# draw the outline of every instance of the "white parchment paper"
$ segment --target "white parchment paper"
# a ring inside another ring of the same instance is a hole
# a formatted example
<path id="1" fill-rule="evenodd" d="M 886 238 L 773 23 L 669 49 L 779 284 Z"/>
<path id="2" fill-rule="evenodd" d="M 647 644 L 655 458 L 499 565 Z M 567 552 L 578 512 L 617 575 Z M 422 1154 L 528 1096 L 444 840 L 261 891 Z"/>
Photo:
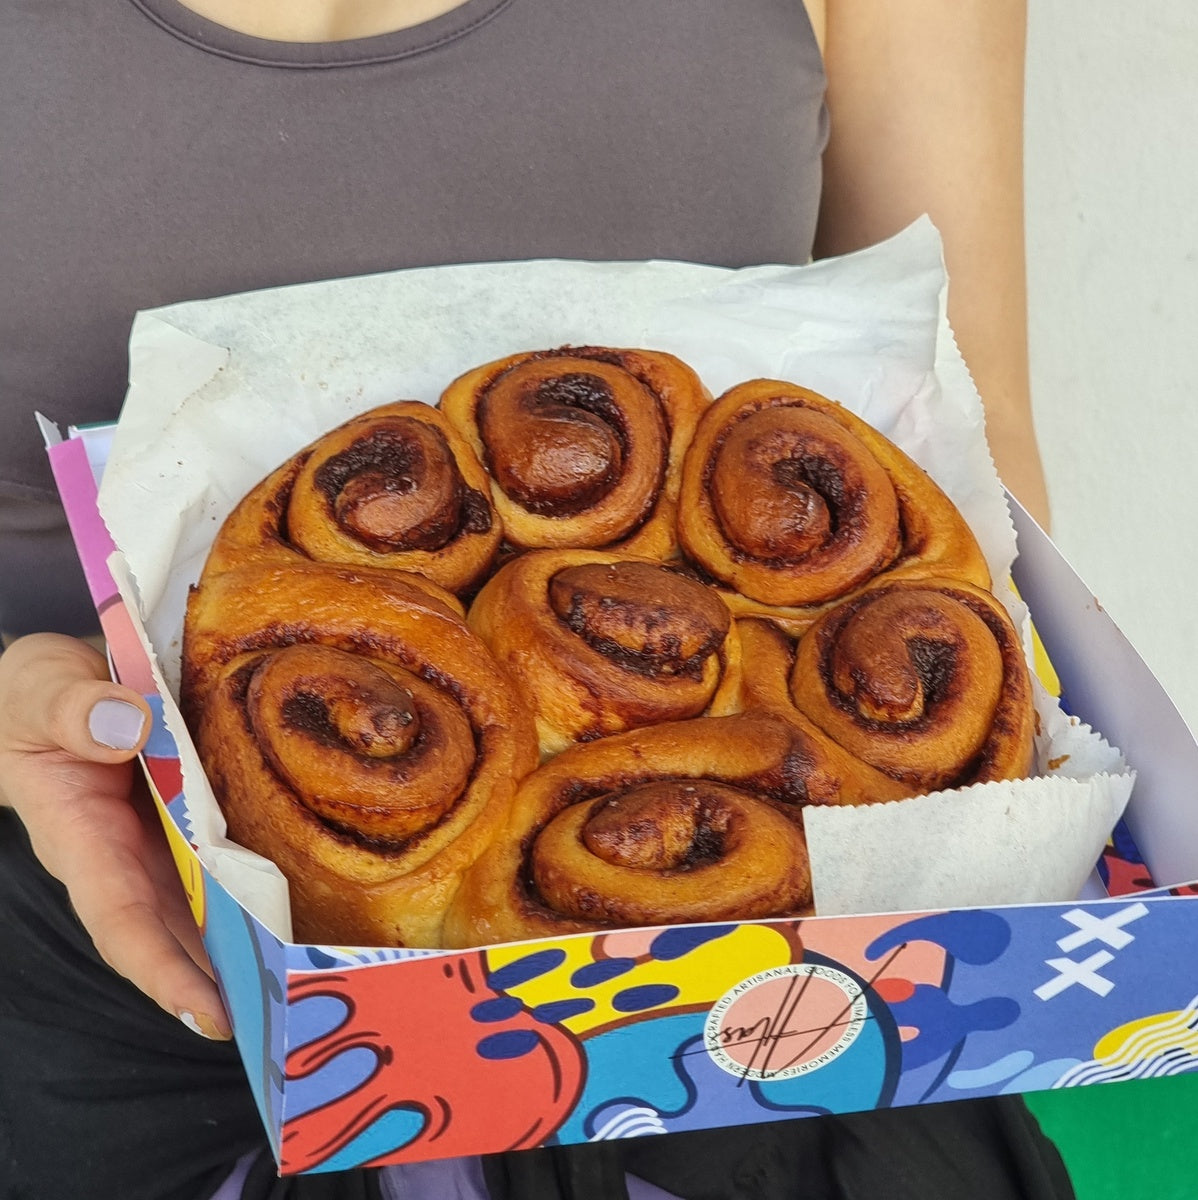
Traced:
<path id="1" fill-rule="evenodd" d="M 199 576 L 212 539 L 226 515 L 251 486 L 294 452 L 353 414 L 402 397 L 434 403 L 450 380 L 475 365 L 513 353 L 568 344 L 599 344 L 671 351 L 694 367 L 714 394 L 755 376 L 794 380 L 847 405 L 904 448 L 952 497 L 979 537 L 1001 597 L 1017 547 L 1005 500 L 985 442 L 982 408 L 945 318 L 946 282 L 938 233 L 925 218 L 895 238 L 857 254 L 802 267 L 767 266 L 736 270 L 667 262 L 600 264 L 554 261 L 464 265 L 398 272 L 250 293 L 142 312 L 131 338 L 131 383 L 101 488 L 100 506 L 124 561 L 115 571 L 144 625 L 168 699 L 167 722 L 179 744 L 188 803 L 203 834 L 200 855 L 225 886 L 281 936 L 286 936 L 286 894 L 264 901 L 261 864 L 244 880 L 244 855 L 223 841 L 223 824 L 176 708 L 179 652 L 187 589 Z M 1042 696 L 1040 770 L 1063 758 L 1072 777 L 1020 781 L 857 810 L 823 809 L 807 819 L 820 914 L 1073 898 L 1090 871 L 1130 792 L 1132 776 L 1119 753 Z"/>

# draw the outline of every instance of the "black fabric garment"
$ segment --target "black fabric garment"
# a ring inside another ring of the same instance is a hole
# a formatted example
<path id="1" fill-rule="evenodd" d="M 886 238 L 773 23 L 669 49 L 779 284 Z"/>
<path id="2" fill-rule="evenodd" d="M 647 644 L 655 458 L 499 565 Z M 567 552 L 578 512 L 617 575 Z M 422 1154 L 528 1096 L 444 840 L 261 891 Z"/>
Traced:
<path id="1" fill-rule="evenodd" d="M 0 1200 L 208 1200 L 242 1154 L 261 1151 L 243 1190 L 244 1200 L 378 1200 L 373 1173 L 278 1179 L 237 1051 L 231 1043 L 210 1042 L 190 1032 L 104 964 L 68 906 L 63 888 L 36 865 L 21 825 L 10 810 L 0 809 L 0 1144 Z"/>
<path id="2" fill-rule="evenodd" d="M 263 1151 L 250 1170 L 243 1186 L 240 1200 L 382 1200 L 376 1171 L 358 1171 L 279 1178 L 275 1164 L 268 1152 Z"/>
<path id="3" fill-rule="evenodd" d="M 589 1144 L 485 1156 L 483 1160 L 484 1178 L 492 1200 L 518 1200 L 535 1198 L 549 1200 L 629 1200 L 625 1176 L 625 1142 L 601 1142 Z M 657 1183 L 671 1191 L 671 1185 Z"/>
<path id="4" fill-rule="evenodd" d="M 484 1160 L 485 1177 L 494 1200 L 625 1200 L 624 1170 L 687 1200 L 1071 1200 L 1074 1193 L 1062 1160 L 1019 1096 L 1006 1097 L 637 1139 L 625 1142 L 550 1149 L 493 1156 Z"/>

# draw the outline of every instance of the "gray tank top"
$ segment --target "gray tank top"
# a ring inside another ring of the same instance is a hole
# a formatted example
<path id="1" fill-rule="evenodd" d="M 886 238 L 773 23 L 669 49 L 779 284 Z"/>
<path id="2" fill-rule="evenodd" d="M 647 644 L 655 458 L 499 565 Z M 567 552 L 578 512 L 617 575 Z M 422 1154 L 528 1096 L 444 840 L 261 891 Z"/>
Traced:
<path id="1" fill-rule="evenodd" d="M 550 256 L 597 259 L 673 258 L 725 265 L 806 261 L 813 242 L 826 121 L 820 56 L 801 0 L 469 0 L 445 16 L 393 34 L 337 44 L 287 45 L 239 35 L 196 16 L 173 0 L 59 0 L 54 5 L 0 4 L 0 586 L 0 627 L 78 629 L 91 623 L 32 414 L 38 409 L 62 424 L 113 418 L 125 391 L 129 324 L 136 309 L 246 289 L 419 265 Z"/>

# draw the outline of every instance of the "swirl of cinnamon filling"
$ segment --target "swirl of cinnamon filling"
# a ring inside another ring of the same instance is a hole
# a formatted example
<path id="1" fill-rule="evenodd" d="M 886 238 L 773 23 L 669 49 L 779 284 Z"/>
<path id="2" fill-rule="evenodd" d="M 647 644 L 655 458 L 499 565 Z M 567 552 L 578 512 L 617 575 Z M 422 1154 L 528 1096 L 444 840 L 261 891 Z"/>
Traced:
<path id="1" fill-rule="evenodd" d="M 1021 641 L 1005 609 L 990 593 L 954 580 L 902 581 L 874 587 L 826 614 L 799 641 L 789 688 L 795 706 L 850 753 L 917 791 L 929 791 L 990 780 L 1022 778 L 1031 771 L 1035 720 L 1029 672 Z"/>
<path id="2" fill-rule="evenodd" d="M 976 539 L 950 500 L 919 466 L 881 434 L 841 405 L 794 384 L 757 379 L 730 389 L 707 410 L 684 461 L 679 513 L 679 535 L 685 554 L 736 595 L 729 603 L 737 614 L 766 613 L 798 633 L 822 610 L 875 579 L 939 574 L 989 586 L 989 574 Z"/>
<path id="3" fill-rule="evenodd" d="M 213 551 L 217 570 L 225 561 L 244 563 L 248 554 L 280 560 L 299 554 L 316 562 L 350 563 L 416 573 L 454 594 L 469 593 L 491 571 L 502 537 L 502 524 L 491 505 L 489 480 L 471 449 L 438 411 L 417 401 L 402 401 L 356 416 L 300 452 L 250 492 L 228 519 Z"/>
<path id="4" fill-rule="evenodd" d="M 713 920 L 753 919 L 808 911 L 811 897 L 810 871 L 800 815 L 808 757 L 785 721 L 757 713 L 662 724 L 573 747 L 540 767 L 521 784 L 507 829 L 469 871 L 446 919 L 446 944 L 465 946 L 605 928 Z"/>
<path id="5" fill-rule="evenodd" d="M 455 699 L 405 668 L 320 646 L 301 645 L 282 648 L 246 666 L 245 714 L 265 760 L 299 799 L 322 820 L 354 837 L 386 844 L 401 843 L 435 824 L 465 789 L 474 760 L 471 726 Z"/>
<path id="6" fill-rule="evenodd" d="M 729 611 L 713 588 L 660 562 L 583 550 L 526 552 L 503 566 L 481 590 L 470 609 L 467 620 L 507 670 L 535 714 L 542 755 L 555 754 L 572 743 L 662 721 L 735 712 L 740 649 Z"/>
<path id="7" fill-rule="evenodd" d="M 507 541 L 517 548 L 619 547 L 634 554 L 665 559 L 675 552 L 674 518 L 682 457 L 708 396 L 694 372 L 674 356 L 649 351 L 566 346 L 558 350 L 518 354 L 478 367 L 453 382 L 441 397 L 440 408 L 473 447 L 493 478 L 493 501 L 503 520 Z"/>
<path id="8" fill-rule="evenodd" d="M 808 745 L 811 763 L 807 784 L 808 804 L 855 805 L 903 799 L 915 794 L 919 789 L 897 781 L 841 747 L 810 719 L 797 704 L 790 688 L 794 671 L 796 642 L 773 622 L 763 618 L 740 618 L 736 623 L 742 650 L 741 703 L 745 712 L 768 711 L 783 718 L 794 727 L 797 735 Z"/>
<path id="9" fill-rule="evenodd" d="M 744 790 L 707 780 L 658 780 L 565 809 L 545 825 L 534 841 L 529 868 L 533 884 L 550 909 L 578 920 L 637 926 L 655 923 L 752 918 L 798 907 L 807 899 L 801 832 L 789 818 Z M 653 883 L 640 886 L 648 874 Z"/>

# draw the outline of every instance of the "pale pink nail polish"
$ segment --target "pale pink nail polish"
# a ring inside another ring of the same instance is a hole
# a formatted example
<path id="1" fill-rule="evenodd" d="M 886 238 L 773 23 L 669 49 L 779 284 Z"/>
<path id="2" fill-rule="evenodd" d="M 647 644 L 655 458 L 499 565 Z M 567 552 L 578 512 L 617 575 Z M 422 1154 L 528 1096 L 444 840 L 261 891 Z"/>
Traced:
<path id="1" fill-rule="evenodd" d="M 109 698 L 98 701 L 88 714 L 88 728 L 92 739 L 101 745 L 118 750 L 131 750 L 139 743 L 145 719 L 144 714 L 139 707 L 124 701 Z"/>

